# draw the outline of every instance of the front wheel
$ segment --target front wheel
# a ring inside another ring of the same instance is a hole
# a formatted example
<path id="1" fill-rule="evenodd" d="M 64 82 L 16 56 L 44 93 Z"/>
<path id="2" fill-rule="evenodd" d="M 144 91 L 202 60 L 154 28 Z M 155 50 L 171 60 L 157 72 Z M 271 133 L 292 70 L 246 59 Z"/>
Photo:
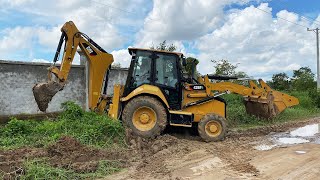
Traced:
<path id="1" fill-rule="evenodd" d="M 207 142 L 216 141 L 220 141 L 224 139 L 225 138 L 226 130 L 226 120 L 224 117 L 214 114 L 206 114 L 201 120 L 198 125 L 198 130 L 199 134 L 203 140 Z"/>
<path id="2" fill-rule="evenodd" d="M 133 99 L 127 103 L 123 111 L 122 119 L 126 128 L 131 129 L 134 135 L 146 138 L 151 137 L 155 137 L 159 135 L 165 128 L 167 124 L 167 115 L 166 110 L 161 102 L 160 102 L 155 98 L 148 96 L 141 96 Z"/>

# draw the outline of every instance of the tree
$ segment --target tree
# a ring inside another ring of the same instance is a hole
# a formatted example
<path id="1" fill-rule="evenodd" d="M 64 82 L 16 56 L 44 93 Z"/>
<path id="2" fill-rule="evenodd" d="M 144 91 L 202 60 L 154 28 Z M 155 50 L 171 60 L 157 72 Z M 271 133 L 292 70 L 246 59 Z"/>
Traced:
<path id="1" fill-rule="evenodd" d="M 235 71 L 237 67 L 237 65 L 235 65 L 231 64 L 228 60 L 223 59 L 221 60 L 210 60 L 214 63 L 216 64 L 214 65 L 215 71 L 215 75 L 219 75 L 234 76 L 236 75 L 236 71 Z"/>
<path id="2" fill-rule="evenodd" d="M 271 85 L 274 89 L 281 90 L 288 90 L 290 87 L 290 83 L 289 78 L 286 73 L 276 73 L 278 74 L 273 74 L 272 78 Z"/>
<path id="3" fill-rule="evenodd" d="M 293 88 L 296 90 L 307 90 L 316 88 L 316 83 L 314 80 L 315 75 L 311 70 L 309 67 L 302 67 L 298 70 L 294 70 L 293 72 L 293 76 L 291 80 L 292 82 Z"/>
<path id="4" fill-rule="evenodd" d="M 184 69 L 188 75 L 191 75 L 192 73 L 193 63 L 194 61 L 194 67 L 195 65 L 194 70 L 196 72 L 194 72 L 196 76 L 198 74 L 197 69 L 198 68 L 196 68 L 199 63 L 199 60 L 195 58 L 191 57 L 187 57 L 189 58 L 186 58 L 186 67 L 185 65 Z"/>
<path id="5" fill-rule="evenodd" d="M 218 75 L 231 76 L 241 78 L 249 78 L 249 76 L 244 72 L 240 71 L 236 71 L 238 64 L 235 65 L 230 63 L 228 60 L 223 59 L 221 60 L 213 60 L 211 61 L 216 64 L 214 66 L 215 70 L 215 73 L 213 74 Z M 231 82 L 232 82 L 243 85 L 248 85 L 248 81 L 238 80 L 231 80 Z"/>
<path id="6" fill-rule="evenodd" d="M 227 60 L 221 59 L 223 60 L 210 60 L 214 63 L 216 64 L 214 65 L 215 71 L 214 75 L 219 75 L 234 76 L 240 78 L 248 78 L 249 76 L 244 72 L 240 71 L 236 71 L 237 67 L 238 69 L 238 64 L 234 65 L 232 64 Z"/>
<path id="7" fill-rule="evenodd" d="M 241 78 L 249 78 L 249 77 L 245 72 L 241 71 L 237 72 L 235 74 L 236 77 Z"/>
<path id="8" fill-rule="evenodd" d="M 176 50 L 177 47 L 173 44 L 169 45 L 166 43 L 166 40 L 162 41 L 164 42 L 159 43 L 159 45 L 155 48 L 153 44 L 150 48 L 151 49 L 161 50 L 164 51 L 168 51 L 172 52 Z"/>

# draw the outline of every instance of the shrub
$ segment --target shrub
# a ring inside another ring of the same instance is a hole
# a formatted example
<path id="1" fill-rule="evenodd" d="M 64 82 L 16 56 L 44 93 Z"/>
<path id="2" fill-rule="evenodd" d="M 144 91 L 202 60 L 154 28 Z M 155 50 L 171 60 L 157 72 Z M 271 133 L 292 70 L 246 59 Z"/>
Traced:
<path id="1" fill-rule="evenodd" d="M 313 90 L 309 90 L 309 97 L 310 97 L 313 104 L 314 105 L 319 108 L 320 108 L 320 91 L 319 91 L 316 89 L 311 89 Z"/>
<path id="2" fill-rule="evenodd" d="M 8 124 L 3 127 L 0 127 L 0 148 L 15 148 L 28 145 L 29 146 L 38 147 L 42 147 L 54 142 L 62 136 L 65 135 L 73 137 L 79 140 L 82 144 L 101 147 L 125 146 L 125 136 L 124 129 L 120 121 L 112 119 L 105 115 L 100 115 L 93 112 L 85 112 L 79 106 L 72 102 L 63 103 L 64 111 L 55 121 L 49 120 L 37 121 L 12 119 Z"/>
<path id="3" fill-rule="evenodd" d="M 60 116 L 67 119 L 74 120 L 79 119 L 84 115 L 84 111 L 80 106 L 75 103 L 71 101 L 68 101 L 63 103 L 62 102 L 61 107 L 64 111 Z"/>
<path id="4" fill-rule="evenodd" d="M 32 123 L 27 121 L 22 121 L 15 118 L 12 118 L 5 126 L 3 130 L 4 133 L 8 135 L 21 135 L 30 133 L 30 131 L 32 127 Z"/>

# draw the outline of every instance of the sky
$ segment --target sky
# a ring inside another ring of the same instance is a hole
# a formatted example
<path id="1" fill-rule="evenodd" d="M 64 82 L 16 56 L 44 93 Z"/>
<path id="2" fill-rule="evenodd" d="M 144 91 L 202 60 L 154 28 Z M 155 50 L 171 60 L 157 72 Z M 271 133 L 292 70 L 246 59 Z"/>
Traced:
<path id="1" fill-rule="evenodd" d="M 292 75 L 292 71 L 308 65 L 316 73 L 316 37 L 314 32 L 307 31 L 307 28 L 320 28 L 320 0 L 152 0 L 57 0 L 53 1 L 35 0 L 0 0 L 0 59 L 5 60 L 37 62 L 52 62 L 61 33 L 60 29 L 65 22 L 72 20 L 77 26 L 80 31 L 88 35 L 102 47 L 113 55 L 116 63 L 120 63 L 122 67 L 129 67 L 130 58 L 127 48 L 132 47 L 148 48 L 165 40 L 170 44 L 172 43 L 177 47 L 177 51 L 182 52 L 187 57 L 191 56 L 200 60 L 198 71 L 202 74 L 209 74 L 214 72 L 214 65 L 211 60 L 227 59 L 232 63 L 238 65 L 238 70 L 246 72 L 249 76 L 270 80 L 273 74 L 283 72 Z M 79 63 L 78 55 L 73 62 Z"/>

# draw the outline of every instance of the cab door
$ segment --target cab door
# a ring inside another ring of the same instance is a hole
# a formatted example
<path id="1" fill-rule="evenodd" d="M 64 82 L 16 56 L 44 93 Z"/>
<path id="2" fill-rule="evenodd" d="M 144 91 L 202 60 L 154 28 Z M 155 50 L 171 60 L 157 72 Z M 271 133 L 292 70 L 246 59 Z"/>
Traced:
<path id="1" fill-rule="evenodd" d="M 179 73 L 180 71 L 178 65 L 178 58 L 176 54 L 157 53 L 154 60 L 154 82 L 156 86 L 158 86 L 166 97 L 169 105 L 171 109 L 176 110 L 182 109 L 181 108 L 181 86 Z"/>
<path id="2" fill-rule="evenodd" d="M 146 51 L 136 51 L 138 52 L 134 52 L 134 54 L 132 57 L 131 63 L 128 74 L 127 81 L 125 87 L 124 96 L 126 96 L 138 87 L 145 84 L 152 84 L 151 78 L 152 66 L 152 52 Z"/>

